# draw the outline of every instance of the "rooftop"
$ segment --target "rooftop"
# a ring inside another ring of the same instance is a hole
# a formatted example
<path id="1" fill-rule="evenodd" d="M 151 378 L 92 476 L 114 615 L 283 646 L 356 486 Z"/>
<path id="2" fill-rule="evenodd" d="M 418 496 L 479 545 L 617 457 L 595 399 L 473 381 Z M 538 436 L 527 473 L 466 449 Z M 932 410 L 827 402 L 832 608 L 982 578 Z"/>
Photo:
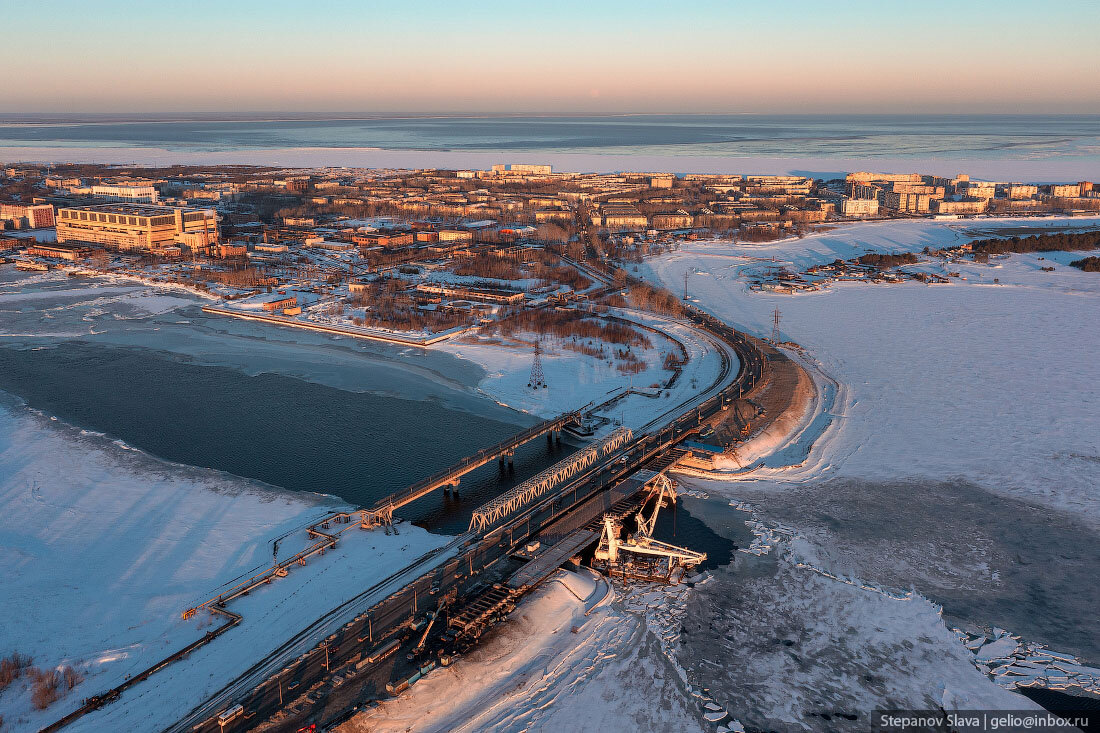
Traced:
<path id="1" fill-rule="evenodd" d="M 182 207 L 166 206 L 151 204 L 121 203 L 105 203 L 101 204 L 68 206 L 58 208 L 140 216 L 153 216 L 171 214 L 178 209 L 186 213 L 206 211 L 212 211 L 212 209 L 203 209 Z"/>

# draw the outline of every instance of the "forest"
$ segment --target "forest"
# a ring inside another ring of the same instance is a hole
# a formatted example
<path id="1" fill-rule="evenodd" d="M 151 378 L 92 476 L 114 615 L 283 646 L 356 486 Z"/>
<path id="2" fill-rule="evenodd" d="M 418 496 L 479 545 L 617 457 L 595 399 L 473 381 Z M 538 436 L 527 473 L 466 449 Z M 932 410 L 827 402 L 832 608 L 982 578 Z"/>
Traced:
<path id="1" fill-rule="evenodd" d="M 1023 237 L 998 238 L 973 240 L 970 244 L 973 252 L 991 255 L 997 254 L 1057 251 L 1080 251 L 1100 248 L 1100 231 L 1088 231 L 1086 232 L 1061 232 Z"/>

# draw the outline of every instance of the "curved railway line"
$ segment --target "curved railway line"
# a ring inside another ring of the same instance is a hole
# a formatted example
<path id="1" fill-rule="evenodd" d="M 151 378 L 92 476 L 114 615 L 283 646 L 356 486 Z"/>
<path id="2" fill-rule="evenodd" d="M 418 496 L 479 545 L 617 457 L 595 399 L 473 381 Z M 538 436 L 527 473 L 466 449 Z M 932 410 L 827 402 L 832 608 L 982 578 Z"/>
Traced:
<path id="1" fill-rule="evenodd" d="M 685 322 L 717 352 L 721 363 L 717 376 L 707 387 L 655 417 L 635 432 L 632 441 L 568 482 L 558 498 L 552 495 L 498 526 L 459 535 L 446 545 L 427 553 L 318 617 L 165 730 L 174 732 L 247 730 L 271 715 L 259 715 L 260 711 L 283 709 L 283 676 L 306 680 L 329 675 L 329 641 L 340 635 L 377 642 L 373 630 L 387 624 L 395 629 L 377 639 L 388 638 L 404 627 L 410 592 L 415 616 L 417 594 L 424 598 L 438 589 L 439 580 L 462 576 L 464 580 L 446 580 L 444 588 L 467 592 L 478 568 L 486 569 L 541 528 L 550 525 L 639 469 L 648 466 L 697 429 L 699 425 L 766 380 L 768 362 L 756 339 L 738 332 L 698 308 L 687 306 Z M 226 610 L 220 597 L 205 605 L 228 619 L 222 626 L 111 690 L 88 699 L 82 707 L 43 730 L 53 731 L 117 699 L 123 692 L 174 661 L 187 656 L 240 622 L 240 617 Z M 221 726 L 215 716 L 240 700 L 253 706 L 252 715 Z M 411 486 L 402 496 L 423 496 L 423 488 L 445 478 L 448 469 Z M 575 416 L 572 412 L 525 431 L 543 434 L 548 423 L 556 429 Z M 335 543 L 335 537 L 315 528 L 335 519 L 331 517 L 309 527 L 311 535 Z M 470 457 L 482 463 L 487 455 L 496 456 L 496 446 Z M 558 504 L 572 487 L 572 504 L 559 512 Z M 273 686 L 278 685 L 278 707 L 274 706 Z M 326 664 L 317 662 L 323 650 Z M 462 574 L 468 563 L 470 573 Z"/>

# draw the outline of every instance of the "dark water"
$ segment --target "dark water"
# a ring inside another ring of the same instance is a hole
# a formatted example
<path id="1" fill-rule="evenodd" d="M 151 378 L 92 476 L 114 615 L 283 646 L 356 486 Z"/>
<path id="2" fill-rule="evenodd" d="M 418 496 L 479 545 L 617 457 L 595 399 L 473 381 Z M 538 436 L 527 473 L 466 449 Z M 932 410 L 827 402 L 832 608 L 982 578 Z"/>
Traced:
<path id="1" fill-rule="evenodd" d="M 72 116 L 37 119 L 9 116 L 0 120 L 0 146 L 153 147 L 182 151 L 224 151 L 268 148 L 339 147 L 445 151 L 513 150 L 560 152 L 594 152 L 726 156 L 870 158 L 874 157 L 950 157 L 988 159 L 1024 159 L 1071 158 L 1100 160 L 1100 115 L 649 115 L 586 117 L 430 118 L 317 120 L 158 121 L 154 119 L 115 121 Z"/>
<path id="2" fill-rule="evenodd" d="M 1085 731 L 1094 731 L 1100 728 L 1100 699 L 1078 695 L 1074 695 L 1059 691 L 1039 688 L 1018 688 L 1019 692 L 1050 712 L 1069 718 L 1083 719 L 1088 722 L 1079 728 Z"/>
<path id="3" fill-rule="evenodd" d="M 82 342 L 63 342 L 53 347 L 33 349 L 0 348 L 0 389 L 22 398 L 29 406 L 85 429 L 97 431 L 170 461 L 211 468 L 293 490 L 332 494 L 356 505 L 366 505 L 519 430 L 520 426 L 445 407 L 435 400 L 410 400 L 363 392 L 350 392 L 278 374 L 247 375 L 231 368 L 190 364 L 164 352 L 106 346 Z M 545 440 L 536 440 L 516 453 L 515 474 L 501 474 L 494 463 L 464 478 L 459 501 L 431 495 L 406 508 L 405 516 L 441 532 L 463 531 L 473 508 L 574 449 L 568 446 L 549 449 Z"/>
<path id="4" fill-rule="evenodd" d="M 752 541 L 752 535 L 743 522 L 731 512 L 720 510 L 727 507 L 721 502 L 701 501 L 689 498 L 679 500 L 675 507 L 667 507 L 660 512 L 654 534 L 657 539 L 696 551 L 706 553 L 708 559 L 698 566 L 699 571 L 712 569 L 730 564 L 734 558 L 737 547 L 746 546 Z M 703 516 L 707 516 L 707 522 L 702 521 Z"/>

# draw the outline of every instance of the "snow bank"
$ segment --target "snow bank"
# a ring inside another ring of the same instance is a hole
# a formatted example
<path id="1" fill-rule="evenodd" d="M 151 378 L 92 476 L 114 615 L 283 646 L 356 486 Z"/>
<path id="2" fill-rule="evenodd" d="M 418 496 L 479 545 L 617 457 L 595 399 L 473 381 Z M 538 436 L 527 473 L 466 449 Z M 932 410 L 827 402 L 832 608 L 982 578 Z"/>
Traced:
<path id="1" fill-rule="evenodd" d="M 29 654 L 40 667 L 71 664 L 87 679 L 46 712 L 33 711 L 25 684 L 16 683 L 0 693 L 0 713 L 12 730 L 37 729 L 78 706 L 81 698 L 106 690 L 202 635 L 213 623 L 206 613 L 184 622 L 179 614 L 271 563 L 275 539 L 282 558 L 306 546 L 304 525 L 334 507 L 329 498 L 288 492 L 211 471 L 168 464 L 100 437 L 33 416 L 18 408 L 0 407 L 0 554 L 6 561 L 0 565 L 0 650 Z M 73 730 L 154 730 L 172 722 L 290 636 L 334 606 L 448 539 L 409 527 L 398 536 L 350 531 L 340 546 L 279 581 L 231 604 L 230 609 L 245 616 L 242 625 L 124 694 L 120 700 L 72 725 Z"/>
<path id="2" fill-rule="evenodd" d="M 675 673 L 638 620 L 612 606 L 601 606 L 586 617 L 585 607 L 565 585 L 580 582 L 575 576 L 561 583 L 548 582 L 525 599 L 509 619 L 469 654 L 450 667 L 436 669 L 401 696 L 359 715 L 338 729 L 343 733 L 396 733 L 440 731 L 509 731 L 654 730 L 703 731 Z M 661 700 L 659 705 L 644 704 L 643 700 Z M 569 578 L 565 570 L 556 577 Z"/>

